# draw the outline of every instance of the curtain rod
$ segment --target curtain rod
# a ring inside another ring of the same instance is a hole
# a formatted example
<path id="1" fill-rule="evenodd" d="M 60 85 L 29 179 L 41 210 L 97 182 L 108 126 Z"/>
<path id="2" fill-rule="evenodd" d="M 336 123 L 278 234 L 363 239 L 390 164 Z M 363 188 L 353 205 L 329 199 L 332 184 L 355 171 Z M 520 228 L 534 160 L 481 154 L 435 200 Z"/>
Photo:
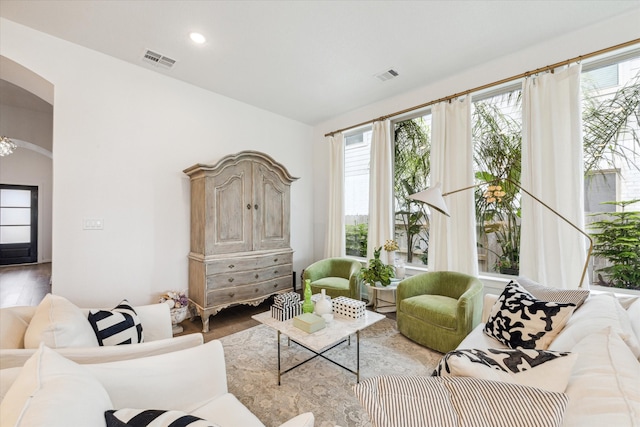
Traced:
<path id="1" fill-rule="evenodd" d="M 333 131 L 324 135 L 326 137 L 371 123 L 377 121 L 382 121 L 400 115 L 427 107 L 438 103 L 452 100 L 465 95 L 516 80 L 540 73 L 549 71 L 562 66 L 616 50 L 636 44 L 640 43 L 640 38 L 599 50 L 556 63 L 530 71 L 506 78 L 445 97 L 424 103 L 373 119 L 344 128 Z"/>

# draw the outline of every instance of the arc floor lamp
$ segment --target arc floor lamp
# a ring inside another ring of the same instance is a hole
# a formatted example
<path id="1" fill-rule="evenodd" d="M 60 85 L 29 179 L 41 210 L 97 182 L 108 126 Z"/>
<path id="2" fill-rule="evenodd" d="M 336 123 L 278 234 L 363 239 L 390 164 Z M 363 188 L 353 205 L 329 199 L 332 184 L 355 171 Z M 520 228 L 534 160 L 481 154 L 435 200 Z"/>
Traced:
<path id="1" fill-rule="evenodd" d="M 453 194 L 472 189 L 485 185 L 492 185 L 507 182 L 520 190 L 539 203 L 557 216 L 588 239 L 589 245 L 585 262 L 579 284 L 579 288 L 583 286 L 584 279 L 586 275 L 591 254 L 593 250 L 593 240 L 588 234 L 555 210 L 525 189 L 521 185 L 510 179 L 506 178 L 482 182 L 466 187 L 443 193 L 439 183 L 425 190 L 408 196 L 408 198 L 414 200 L 422 202 L 435 209 L 447 216 L 450 216 L 444 197 Z"/>

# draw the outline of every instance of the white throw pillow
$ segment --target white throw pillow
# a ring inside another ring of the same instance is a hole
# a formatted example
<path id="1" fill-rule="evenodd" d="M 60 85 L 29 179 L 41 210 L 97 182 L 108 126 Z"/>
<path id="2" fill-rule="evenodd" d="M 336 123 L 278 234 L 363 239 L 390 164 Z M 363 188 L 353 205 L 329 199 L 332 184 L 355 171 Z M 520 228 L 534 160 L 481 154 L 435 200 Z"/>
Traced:
<path id="1" fill-rule="evenodd" d="M 576 306 L 571 303 L 561 303 L 538 300 L 516 282 L 511 281 L 505 288 L 493 307 L 484 329 L 485 334 L 495 338 L 511 348 L 537 349 L 546 350 L 559 332 L 560 332 L 571 316 Z"/>
<path id="2" fill-rule="evenodd" d="M 554 340 L 549 347 L 550 350 L 559 351 L 574 351 L 573 348 L 577 343 L 590 334 L 595 333 L 607 327 L 612 327 L 614 332 L 618 333 L 634 354 L 637 359 L 640 355 L 640 345 L 631 326 L 631 322 L 627 313 L 612 294 L 604 293 L 590 296 L 581 309 L 574 314 L 569 320 L 562 331 Z"/>
<path id="3" fill-rule="evenodd" d="M 41 342 L 51 348 L 80 347 L 95 347 L 99 345 L 93 330 L 87 319 L 79 308 L 63 297 L 48 293 L 38 306 L 34 315 L 25 333 L 24 342 L 26 348 L 38 348 Z"/>
<path id="4" fill-rule="evenodd" d="M 566 392 L 570 398 L 565 421 L 565 427 L 603 426 L 636 426 L 640 417 L 640 364 L 628 347 L 614 330 L 608 327 L 584 337 L 574 348 L 578 356 Z"/>
<path id="5" fill-rule="evenodd" d="M 473 349 L 459 349 L 447 353 L 442 359 L 433 374 L 435 376 L 452 376 L 469 377 L 520 384 L 556 392 L 564 392 L 566 388 L 573 366 L 577 358 L 577 354 L 572 353 L 530 349 L 489 349 L 485 350 Z"/>
<path id="6" fill-rule="evenodd" d="M 105 426 L 104 412 L 113 408 L 109 396 L 104 388 L 86 368 L 64 358 L 52 350 L 43 345 L 27 362 L 0 404 L 0 412 L 2 416 L 1 426 L 24 427 L 42 426 L 53 427 L 86 426 Z"/>

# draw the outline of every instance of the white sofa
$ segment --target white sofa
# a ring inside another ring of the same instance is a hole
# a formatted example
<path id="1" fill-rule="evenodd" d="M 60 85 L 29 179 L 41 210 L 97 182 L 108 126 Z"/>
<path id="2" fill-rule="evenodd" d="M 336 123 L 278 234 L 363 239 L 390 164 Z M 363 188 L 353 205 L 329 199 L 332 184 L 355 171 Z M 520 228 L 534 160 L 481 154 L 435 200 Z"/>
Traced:
<path id="1" fill-rule="evenodd" d="M 170 311 L 167 304 L 153 304 L 133 307 L 142 325 L 144 337 L 143 343 L 113 346 L 100 346 L 93 330 L 87 319 L 89 309 L 80 309 L 62 297 L 48 294 L 38 306 L 9 307 L 0 309 L 0 369 L 22 366 L 36 351 L 41 341 L 67 358 L 80 363 L 97 363 L 142 357 L 175 351 L 203 344 L 203 334 L 190 334 L 173 338 Z M 36 322 L 32 322 L 37 312 Z"/>
<path id="2" fill-rule="evenodd" d="M 215 340 L 203 345 L 169 353 L 137 359 L 97 364 L 80 365 L 63 358 L 59 353 L 42 346 L 23 367 L 0 370 L 0 399 L 1 427 L 32 427 L 105 426 L 105 411 L 113 409 L 121 410 L 126 408 L 182 411 L 209 421 L 220 427 L 264 427 L 257 417 L 253 414 L 232 394 L 228 393 L 224 352 L 220 341 Z M 314 427 L 314 416 L 310 413 L 304 413 L 284 423 L 283 427 Z"/>
<path id="3" fill-rule="evenodd" d="M 463 356 L 458 359 L 461 370 L 447 366 L 445 376 L 425 377 L 378 377 L 366 380 L 354 387 L 355 393 L 378 427 L 431 425 L 426 420 L 437 406 L 440 412 L 438 425 L 493 425 L 521 425 L 579 427 L 613 426 L 617 427 L 640 426 L 640 298 L 591 292 L 585 302 L 572 313 L 567 322 L 550 344 L 547 350 L 570 353 L 563 363 L 551 369 L 552 364 L 542 364 L 515 375 L 525 375 L 518 380 L 512 377 L 495 381 L 497 371 L 471 362 Z M 456 350 L 474 349 L 504 349 L 509 348 L 483 331 L 498 295 L 486 295 L 484 300 L 483 321 L 461 343 Z M 517 387 L 506 391 L 504 398 L 496 397 L 502 391 L 499 384 Z M 419 414 L 418 421 L 410 416 L 401 419 L 393 416 L 398 413 Z M 475 412 L 471 419 L 461 421 L 467 414 L 460 411 Z M 518 395 L 521 390 L 533 393 L 533 397 Z M 550 401 L 548 413 L 542 410 L 545 403 Z M 538 417 L 532 415 L 533 410 L 541 410 Z M 491 387 L 498 387 L 490 393 L 484 392 Z M 443 421 L 450 414 L 451 423 Z"/>

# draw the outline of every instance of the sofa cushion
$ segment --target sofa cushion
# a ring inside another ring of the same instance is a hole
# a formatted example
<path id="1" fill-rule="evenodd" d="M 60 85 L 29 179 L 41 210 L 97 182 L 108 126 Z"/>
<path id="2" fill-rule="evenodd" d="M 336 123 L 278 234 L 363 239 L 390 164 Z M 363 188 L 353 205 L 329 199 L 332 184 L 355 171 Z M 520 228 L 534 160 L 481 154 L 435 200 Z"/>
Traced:
<path id="1" fill-rule="evenodd" d="M 452 329 L 456 329 L 457 325 L 457 310 L 458 300 L 450 297 L 439 295 L 419 295 L 401 300 L 402 307 L 402 311 L 406 314 L 438 326 Z"/>
<path id="2" fill-rule="evenodd" d="M 0 310 L 0 349 L 24 349 L 24 336 L 29 325 L 29 321 L 17 310 L 6 308 Z"/>
<path id="3" fill-rule="evenodd" d="M 359 401 L 367 411 L 375 427 L 472 426 L 480 425 L 484 427 L 499 426 L 540 427 L 562 425 L 563 415 L 566 408 L 568 399 L 566 395 L 521 385 L 473 378 L 457 377 L 387 376 L 381 376 L 367 379 L 354 386 L 354 391 Z"/>
<path id="4" fill-rule="evenodd" d="M 135 409 L 124 408 L 126 409 L 110 410 L 105 412 L 106 427 L 219 427 L 213 423 L 194 416 L 181 411 L 169 410 Z"/>
<path id="5" fill-rule="evenodd" d="M 26 348 L 38 348 L 40 343 L 44 343 L 47 347 L 54 348 L 77 347 L 87 347 L 98 346 L 98 342 L 89 322 L 78 307 L 63 297 L 48 293 L 38 306 L 25 333 L 24 342 Z"/>
<path id="6" fill-rule="evenodd" d="M 27 361 L 0 404 L 0 413 L 2 413 L 2 425 L 18 427 L 39 426 L 55 427 L 82 426 L 97 426 L 104 425 L 104 412 L 112 408 L 109 396 L 103 387 L 84 367 L 66 359 L 42 344 L 38 351 Z"/>
<path id="7" fill-rule="evenodd" d="M 485 325 L 484 331 L 487 335 L 492 336 L 511 348 L 547 349 L 549 345 L 564 326 L 569 319 L 575 308 L 575 304 L 551 302 L 539 300 L 534 297 L 517 283 L 512 280 L 505 288 L 492 308 L 490 317 Z"/>
<path id="8" fill-rule="evenodd" d="M 111 310 L 90 310 L 88 317 L 89 322 L 93 329 L 100 345 L 105 346 L 140 343 L 144 341 L 142 325 L 136 313 L 127 300 L 123 300 L 118 306 Z"/>
<path id="9" fill-rule="evenodd" d="M 632 351 L 637 359 L 640 355 L 640 346 L 633 330 L 629 316 L 613 294 L 604 293 L 591 295 L 582 309 L 575 313 L 569 320 L 562 331 L 554 340 L 548 349 L 559 351 L 573 351 L 573 347 L 586 336 L 599 331 L 607 327 L 612 327 L 614 331 L 619 334 Z"/>
<path id="10" fill-rule="evenodd" d="M 539 300 L 566 303 L 572 303 L 576 305 L 576 310 L 582 305 L 589 296 L 590 292 L 588 289 L 563 289 L 545 286 L 523 276 L 519 276 L 516 280 L 521 286 Z"/>
<path id="11" fill-rule="evenodd" d="M 433 376 L 458 376 L 479 378 L 489 380 L 501 381 L 530 386 L 557 392 L 564 392 L 567 385 L 572 368 L 577 358 L 577 354 L 530 349 L 523 350 L 515 349 L 489 349 L 485 351 L 477 349 L 457 349 L 446 354 L 434 371 Z"/>
<path id="12" fill-rule="evenodd" d="M 614 330 L 610 326 L 586 336 L 573 348 L 578 355 L 566 392 L 570 397 L 566 420 L 566 427 L 601 426 L 637 426 L 640 419 L 640 365 L 628 347 Z"/>

